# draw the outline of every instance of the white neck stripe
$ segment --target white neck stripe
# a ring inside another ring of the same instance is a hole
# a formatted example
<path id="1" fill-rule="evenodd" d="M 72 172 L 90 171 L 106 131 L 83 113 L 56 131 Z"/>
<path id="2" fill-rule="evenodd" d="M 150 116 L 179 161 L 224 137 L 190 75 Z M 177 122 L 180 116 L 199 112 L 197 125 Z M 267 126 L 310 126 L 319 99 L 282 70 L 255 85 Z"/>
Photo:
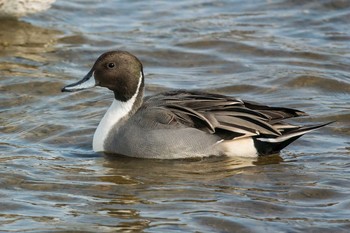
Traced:
<path id="1" fill-rule="evenodd" d="M 124 102 L 114 99 L 111 105 L 103 117 L 98 126 L 94 134 L 93 141 L 93 150 L 96 152 L 101 152 L 105 150 L 104 146 L 104 142 L 105 142 L 110 131 L 113 127 L 116 124 L 131 111 L 134 104 L 139 93 L 143 77 L 142 76 L 142 72 L 140 72 L 140 76 L 136 92 L 128 101 Z"/>

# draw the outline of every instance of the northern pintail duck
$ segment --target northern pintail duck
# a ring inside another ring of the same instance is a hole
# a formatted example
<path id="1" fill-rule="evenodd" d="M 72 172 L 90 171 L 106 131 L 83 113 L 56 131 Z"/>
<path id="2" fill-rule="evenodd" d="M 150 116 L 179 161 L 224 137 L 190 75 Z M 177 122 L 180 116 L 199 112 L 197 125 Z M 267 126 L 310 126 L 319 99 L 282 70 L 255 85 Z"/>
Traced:
<path id="1" fill-rule="evenodd" d="M 125 51 L 111 51 L 100 56 L 86 76 L 78 82 L 65 86 L 62 91 L 69 92 L 78 91 L 98 86 L 105 87 L 114 92 L 114 100 L 99 124 L 93 138 L 93 151 L 118 154 L 134 157 L 145 158 L 172 159 L 217 155 L 254 157 L 276 153 L 304 134 L 328 124 L 329 123 L 309 126 L 297 126 L 284 122 L 285 119 L 307 115 L 305 113 L 295 109 L 280 107 L 272 107 L 223 95 L 195 91 L 179 90 L 165 92 L 143 98 L 144 90 L 144 78 L 143 67 L 138 58 Z"/>

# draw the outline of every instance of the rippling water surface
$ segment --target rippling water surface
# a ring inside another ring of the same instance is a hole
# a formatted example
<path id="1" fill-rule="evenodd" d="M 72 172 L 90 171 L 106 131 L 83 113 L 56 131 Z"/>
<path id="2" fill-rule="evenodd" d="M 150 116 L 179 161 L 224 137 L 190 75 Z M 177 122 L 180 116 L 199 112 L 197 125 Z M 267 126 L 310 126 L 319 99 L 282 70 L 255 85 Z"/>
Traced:
<path id="1" fill-rule="evenodd" d="M 301 1 L 297 0 L 245 1 L 107 1 L 79 1 L 57 0 L 50 10 L 18 21 L 0 19 L 0 128 L 0 231 L 5 232 L 165 232 L 348 232 L 350 228 L 350 39 L 350 2 L 346 0 Z M 298 108 L 307 112 L 312 116 L 298 119 L 299 123 L 337 121 L 331 125 L 303 137 L 278 155 L 253 160 L 226 158 L 209 158 L 201 160 L 161 161 L 104 156 L 92 152 L 91 143 L 94 130 L 111 101 L 112 95 L 101 89 L 69 94 L 60 92 L 60 87 L 84 77 L 99 54 L 112 49 L 128 50 L 140 58 L 145 66 L 147 95 L 174 88 L 196 89 L 235 96 L 268 104 Z"/>

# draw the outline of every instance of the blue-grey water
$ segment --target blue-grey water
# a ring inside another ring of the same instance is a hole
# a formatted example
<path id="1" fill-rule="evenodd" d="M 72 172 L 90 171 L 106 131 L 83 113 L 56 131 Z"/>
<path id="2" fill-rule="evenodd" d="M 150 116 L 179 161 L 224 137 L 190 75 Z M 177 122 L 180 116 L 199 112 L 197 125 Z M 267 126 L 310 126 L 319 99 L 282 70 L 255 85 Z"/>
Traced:
<path id="1" fill-rule="evenodd" d="M 82 1 L 57 0 L 47 11 L 16 20 L 0 19 L 0 232 L 350 232 L 350 0 L 320 0 L 310 1 L 288 0 L 228 1 L 132 1 L 94 0 Z M 91 146 L 93 132 L 111 101 L 112 95 L 101 88 L 77 93 L 60 93 L 61 87 L 80 79 L 86 74 L 97 57 L 103 52 L 115 49 L 128 50 L 140 58 L 145 68 L 147 94 L 177 88 L 195 89 L 230 95 L 271 105 L 297 108 L 309 113 L 311 117 L 297 118 L 296 123 L 336 122 L 302 138 L 277 155 L 254 160 L 219 157 L 204 159 L 166 161 L 137 159 L 99 155 L 93 152 Z"/>

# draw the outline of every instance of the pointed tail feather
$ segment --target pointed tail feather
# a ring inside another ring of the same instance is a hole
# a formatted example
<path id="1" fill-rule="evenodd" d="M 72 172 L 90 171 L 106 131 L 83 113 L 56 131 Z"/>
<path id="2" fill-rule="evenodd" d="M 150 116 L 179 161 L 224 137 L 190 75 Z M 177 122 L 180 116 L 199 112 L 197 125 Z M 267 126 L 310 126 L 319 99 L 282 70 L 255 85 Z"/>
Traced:
<path id="1" fill-rule="evenodd" d="M 266 138 L 264 138 L 260 136 L 254 138 L 254 143 L 259 155 L 266 155 L 276 153 L 278 152 L 303 135 L 307 133 L 315 130 L 322 127 L 330 124 L 334 122 L 329 122 L 327 123 L 309 126 L 304 126 L 288 132 L 287 133 L 277 137 L 271 138 L 272 137 Z"/>

